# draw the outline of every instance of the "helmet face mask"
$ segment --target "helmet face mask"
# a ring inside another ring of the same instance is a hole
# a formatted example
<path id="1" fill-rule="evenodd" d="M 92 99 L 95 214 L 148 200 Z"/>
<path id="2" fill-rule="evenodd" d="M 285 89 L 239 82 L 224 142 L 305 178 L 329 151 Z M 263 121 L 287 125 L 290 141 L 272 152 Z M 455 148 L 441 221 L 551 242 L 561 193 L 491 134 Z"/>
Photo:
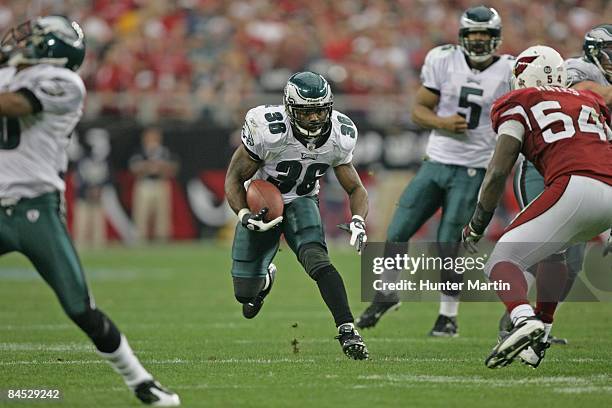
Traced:
<path id="1" fill-rule="evenodd" d="M 299 128 L 308 131 L 308 135 L 303 135 L 307 138 L 310 136 L 318 136 L 325 125 L 328 121 L 331 111 L 330 107 L 293 106 L 292 109 L 296 124 Z"/>
<path id="2" fill-rule="evenodd" d="M 583 47 L 584 54 L 586 59 L 597 66 L 597 67 L 604 75 L 608 81 L 612 83 L 612 24 L 604 24 L 595 27 L 586 34 L 585 37 Z"/>
<path id="3" fill-rule="evenodd" d="M 309 144 L 317 144 L 328 132 L 331 127 L 331 115 L 333 103 L 333 96 L 329 84 L 321 75 L 311 72 L 298 72 L 290 77 L 284 91 L 284 106 L 294 131 L 296 137 L 304 141 Z"/>
<path id="4" fill-rule="evenodd" d="M 459 44 L 463 51 L 470 60 L 477 63 L 486 61 L 493 56 L 501 44 L 501 20 L 498 13 L 495 9 L 482 6 L 468 8 L 463 14 L 460 19 Z M 474 33 L 480 33 L 480 35 L 474 35 Z"/>
<path id="5" fill-rule="evenodd" d="M 85 52 L 84 36 L 81 28 L 76 22 L 72 22 L 63 17 L 57 16 L 48 16 L 25 22 L 11 29 L 4 36 L 0 44 L 3 53 L 9 56 L 8 65 L 30 65 L 42 63 L 61 66 L 74 70 L 78 69 L 84 60 Z"/>
<path id="6" fill-rule="evenodd" d="M 560 54 L 551 47 L 537 45 L 528 48 L 517 57 L 513 70 L 512 87 L 514 89 L 545 86 L 552 86 L 567 87 L 567 74 L 564 61 Z"/>

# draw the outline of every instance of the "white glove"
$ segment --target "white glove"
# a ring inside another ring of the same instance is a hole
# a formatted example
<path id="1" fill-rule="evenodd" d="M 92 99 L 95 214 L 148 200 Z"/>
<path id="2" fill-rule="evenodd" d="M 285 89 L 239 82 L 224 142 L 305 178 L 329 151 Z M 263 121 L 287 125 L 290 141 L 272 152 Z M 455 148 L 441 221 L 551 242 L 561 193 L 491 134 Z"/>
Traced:
<path id="1" fill-rule="evenodd" d="M 349 241 L 350 245 L 355 247 L 358 253 L 361 253 L 364 245 L 367 241 L 365 222 L 363 218 L 358 215 L 354 215 L 351 220 L 350 224 L 342 224 L 338 225 L 339 228 L 352 234 Z"/>
<path id="2" fill-rule="evenodd" d="M 269 230 L 275 227 L 282 222 L 283 218 L 284 217 L 280 216 L 268 222 L 263 221 L 264 216 L 268 213 L 268 208 L 264 207 L 256 214 L 252 214 L 248 208 L 244 208 L 239 211 L 238 217 L 243 226 L 248 229 L 253 231 L 264 232 Z"/>

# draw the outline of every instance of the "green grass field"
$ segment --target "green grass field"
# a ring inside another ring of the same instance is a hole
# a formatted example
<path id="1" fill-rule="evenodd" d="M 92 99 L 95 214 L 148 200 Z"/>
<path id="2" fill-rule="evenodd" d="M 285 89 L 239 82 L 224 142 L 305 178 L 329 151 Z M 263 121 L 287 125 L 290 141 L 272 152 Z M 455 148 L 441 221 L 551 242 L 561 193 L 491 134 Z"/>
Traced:
<path id="1" fill-rule="evenodd" d="M 336 340 L 333 322 L 318 293 L 317 287 L 300 268 L 288 248 L 277 255 L 278 280 L 260 315 L 252 321 L 244 320 L 234 299 L 229 272 L 229 248 L 203 243 L 132 249 L 115 248 L 97 252 L 83 252 L 82 257 L 97 304 L 120 326 L 146 367 L 167 387 L 179 392 L 184 407 L 446 407 L 450 406 L 489 407 L 505 406 L 596 407 L 612 406 L 612 367 L 611 304 L 576 303 L 564 305 L 557 316 L 556 333 L 570 338 L 569 346 L 554 346 L 538 371 L 516 363 L 504 369 L 488 370 L 482 362 L 495 341 L 497 321 L 503 306 L 492 303 L 461 305 L 460 338 L 444 340 L 425 337 L 438 311 L 435 303 L 404 303 L 398 312 L 393 312 L 373 331 L 362 331 L 371 353 L 370 361 L 351 361 L 344 357 Z M 96 355 L 87 339 L 66 319 L 53 295 L 23 257 L 12 255 L 0 259 L 0 388 L 59 388 L 63 393 L 63 401 L 51 405 L 77 407 L 107 407 L 140 406 L 115 373 Z M 359 258 L 352 252 L 334 248 L 331 254 L 347 285 L 355 315 L 366 306 L 359 302 Z M 45 406 L 44 402 L 0 402 L 10 407 Z"/>

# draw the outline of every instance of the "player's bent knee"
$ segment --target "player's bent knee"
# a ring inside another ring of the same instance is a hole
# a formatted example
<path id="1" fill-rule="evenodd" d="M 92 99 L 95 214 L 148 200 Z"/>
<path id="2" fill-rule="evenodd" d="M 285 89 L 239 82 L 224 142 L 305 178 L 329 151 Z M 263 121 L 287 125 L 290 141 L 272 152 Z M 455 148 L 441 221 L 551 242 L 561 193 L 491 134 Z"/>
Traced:
<path id="1" fill-rule="evenodd" d="M 322 272 L 328 269 L 331 264 L 327 251 L 320 243 L 308 243 L 301 246 L 298 252 L 298 259 L 301 264 L 309 276 L 316 281 Z"/>
<path id="2" fill-rule="evenodd" d="M 116 351 L 119 346 L 121 336 L 119 330 L 109 318 L 102 312 L 98 309 L 87 307 L 84 312 L 75 314 L 68 314 L 71 320 L 89 337 L 100 352 L 109 353 Z"/>
<path id="3" fill-rule="evenodd" d="M 248 303 L 252 301 L 258 294 L 261 290 L 265 282 L 265 277 L 243 278 L 245 277 L 233 277 L 234 294 L 237 301 L 242 304 Z"/>

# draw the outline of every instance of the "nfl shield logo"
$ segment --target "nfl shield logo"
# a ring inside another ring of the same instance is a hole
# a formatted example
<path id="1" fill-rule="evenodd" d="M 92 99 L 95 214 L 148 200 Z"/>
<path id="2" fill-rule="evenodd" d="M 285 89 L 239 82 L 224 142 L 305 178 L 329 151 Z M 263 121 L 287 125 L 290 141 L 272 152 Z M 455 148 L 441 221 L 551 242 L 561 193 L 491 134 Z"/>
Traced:
<path id="1" fill-rule="evenodd" d="M 39 218 L 40 213 L 39 212 L 38 210 L 34 209 L 30 210 L 28 210 L 26 214 L 27 219 L 32 223 L 36 222 Z"/>

